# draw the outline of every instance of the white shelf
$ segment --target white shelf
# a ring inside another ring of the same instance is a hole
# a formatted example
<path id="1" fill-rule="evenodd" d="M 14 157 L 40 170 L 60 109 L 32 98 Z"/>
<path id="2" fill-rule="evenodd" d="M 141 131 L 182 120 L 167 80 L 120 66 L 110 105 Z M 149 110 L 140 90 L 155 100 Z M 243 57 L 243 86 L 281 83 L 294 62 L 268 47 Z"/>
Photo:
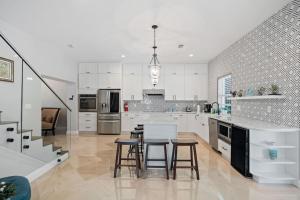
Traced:
<path id="1" fill-rule="evenodd" d="M 262 172 L 256 171 L 258 172 L 253 171 L 252 173 L 253 175 L 258 177 L 267 179 L 275 181 L 291 181 L 296 180 L 296 178 L 288 174 L 280 172 Z"/>
<path id="2" fill-rule="evenodd" d="M 264 95 L 262 96 L 251 96 L 235 97 L 230 97 L 227 99 L 232 100 L 253 100 L 268 99 L 284 99 L 287 97 L 283 95 Z"/>
<path id="3" fill-rule="evenodd" d="M 296 146 L 283 144 L 278 144 L 270 145 L 263 143 L 249 143 L 252 145 L 258 146 L 264 148 L 269 148 L 284 149 L 292 149 L 296 148 Z"/>
<path id="4" fill-rule="evenodd" d="M 251 160 L 262 163 L 263 164 L 270 164 L 285 165 L 289 165 L 296 164 L 296 162 L 292 161 L 279 158 L 279 159 L 274 160 L 263 158 L 251 158 Z"/>

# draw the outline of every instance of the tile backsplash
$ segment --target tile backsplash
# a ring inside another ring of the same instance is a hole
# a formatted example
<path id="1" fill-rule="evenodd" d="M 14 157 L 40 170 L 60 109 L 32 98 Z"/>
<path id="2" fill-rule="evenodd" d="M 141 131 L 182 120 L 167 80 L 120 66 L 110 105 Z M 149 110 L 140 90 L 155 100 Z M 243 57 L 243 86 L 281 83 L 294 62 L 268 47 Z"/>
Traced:
<path id="1" fill-rule="evenodd" d="M 257 119 L 291 127 L 300 127 L 300 19 L 300 0 L 294 0 L 282 9 L 228 48 L 215 58 L 209 62 L 209 96 L 210 101 L 216 100 L 217 82 L 218 77 L 232 72 L 232 90 L 246 90 L 251 87 L 255 90 L 262 86 L 269 89 L 271 84 L 277 84 L 280 89 L 280 93 L 286 96 L 286 99 L 280 100 L 254 100 L 232 101 L 232 115 Z"/>
<path id="2" fill-rule="evenodd" d="M 140 101 L 132 100 L 128 101 L 129 111 L 134 111 L 155 112 L 169 112 L 173 111 L 182 112 L 186 111 L 186 106 L 191 106 L 193 112 L 197 110 L 197 105 L 201 105 L 200 106 L 202 110 L 204 107 L 204 103 L 206 103 L 206 101 L 188 101 L 182 100 L 170 101 L 166 101 L 163 96 L 145 96 L 144 100 Z"/>

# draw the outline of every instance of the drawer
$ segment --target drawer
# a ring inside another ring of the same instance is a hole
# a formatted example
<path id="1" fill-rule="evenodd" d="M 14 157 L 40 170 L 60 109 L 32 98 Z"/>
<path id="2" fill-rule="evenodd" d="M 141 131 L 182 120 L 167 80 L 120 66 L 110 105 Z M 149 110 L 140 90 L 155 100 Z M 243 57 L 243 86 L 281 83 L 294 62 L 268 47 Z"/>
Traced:
<path id="1" fill-rule="evenodd" d="M 97 129 L 97 125 L 93 123 L 79 123 L 79 131 L 94 131 L 94 133 Z"/>
<path id="2" fill-rule="evenodd" d="M 230 161 L 231 155 L 231 145 L 226 143 L 227 142 L 221 141 L 223 140 L 218 139 L 218 149 L 222 154 L 222 155 L 226 160 Z"/>
<path id="3" fill-rule="evenodd" d="M 97 113 L 95 112 L 79 112 L 79 117 L 87 117 L 92 116 L 97 117 Z"/>
<path id="4" fill-rule="evenodd" d="M 95 117 L 79 117 L 79 123 L 89 123 L 96 124 L 97 122 L 97 118 Z"/>

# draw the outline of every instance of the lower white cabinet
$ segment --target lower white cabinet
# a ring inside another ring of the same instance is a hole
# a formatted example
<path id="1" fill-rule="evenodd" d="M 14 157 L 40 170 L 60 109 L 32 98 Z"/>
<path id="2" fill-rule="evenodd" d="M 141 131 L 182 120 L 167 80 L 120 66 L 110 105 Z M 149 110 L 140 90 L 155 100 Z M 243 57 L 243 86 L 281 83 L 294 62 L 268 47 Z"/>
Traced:
<path id="1" fill-rule="evenodd" d="M 195 133 L 205 141 L 208 143 L 209 143 L 209 135 L 208 120 L 208 116 L 206 116 L 206 115 L 202 113 L 198 115 L 194 114 L 187 114 L 187 126 L 186 130 L 187 132 L 191 132 Z"/>
<path id="2" fill-rule="evenodd" d="M 79 115 L 79 131 L 90 131 L 94 132 L 97 131 L 97 113 L 95 112 L 80 112 Z"/>
<path id="3" fill-rule="evenodd" d="M 227 143 L 220 139 L 218 139 L 218 150 L 222 153 L 222 157 L 223 157 L 230 162 L 231 158 L 231 145 Z"/>
<path id="4" fill-rule="evenodd" d="M 177 132 L 187 132 L 187 118 L 186 114 L 171 114 L 172 120 L 174 120 L 176 122 L 177 126 Z"/>

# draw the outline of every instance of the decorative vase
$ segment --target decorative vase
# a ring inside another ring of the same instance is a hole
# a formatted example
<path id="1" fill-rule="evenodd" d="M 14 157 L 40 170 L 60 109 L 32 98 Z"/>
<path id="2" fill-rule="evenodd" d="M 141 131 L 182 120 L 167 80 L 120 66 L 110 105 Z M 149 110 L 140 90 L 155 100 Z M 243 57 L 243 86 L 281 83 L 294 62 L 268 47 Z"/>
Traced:
<path id="1" fill-rule="evenodd" d="M 269 156 L 271 160 L 276 160 L 278 155 L 278 150 L 274 148 L 270 148 L 272 149 L 269 149 Z"/>

